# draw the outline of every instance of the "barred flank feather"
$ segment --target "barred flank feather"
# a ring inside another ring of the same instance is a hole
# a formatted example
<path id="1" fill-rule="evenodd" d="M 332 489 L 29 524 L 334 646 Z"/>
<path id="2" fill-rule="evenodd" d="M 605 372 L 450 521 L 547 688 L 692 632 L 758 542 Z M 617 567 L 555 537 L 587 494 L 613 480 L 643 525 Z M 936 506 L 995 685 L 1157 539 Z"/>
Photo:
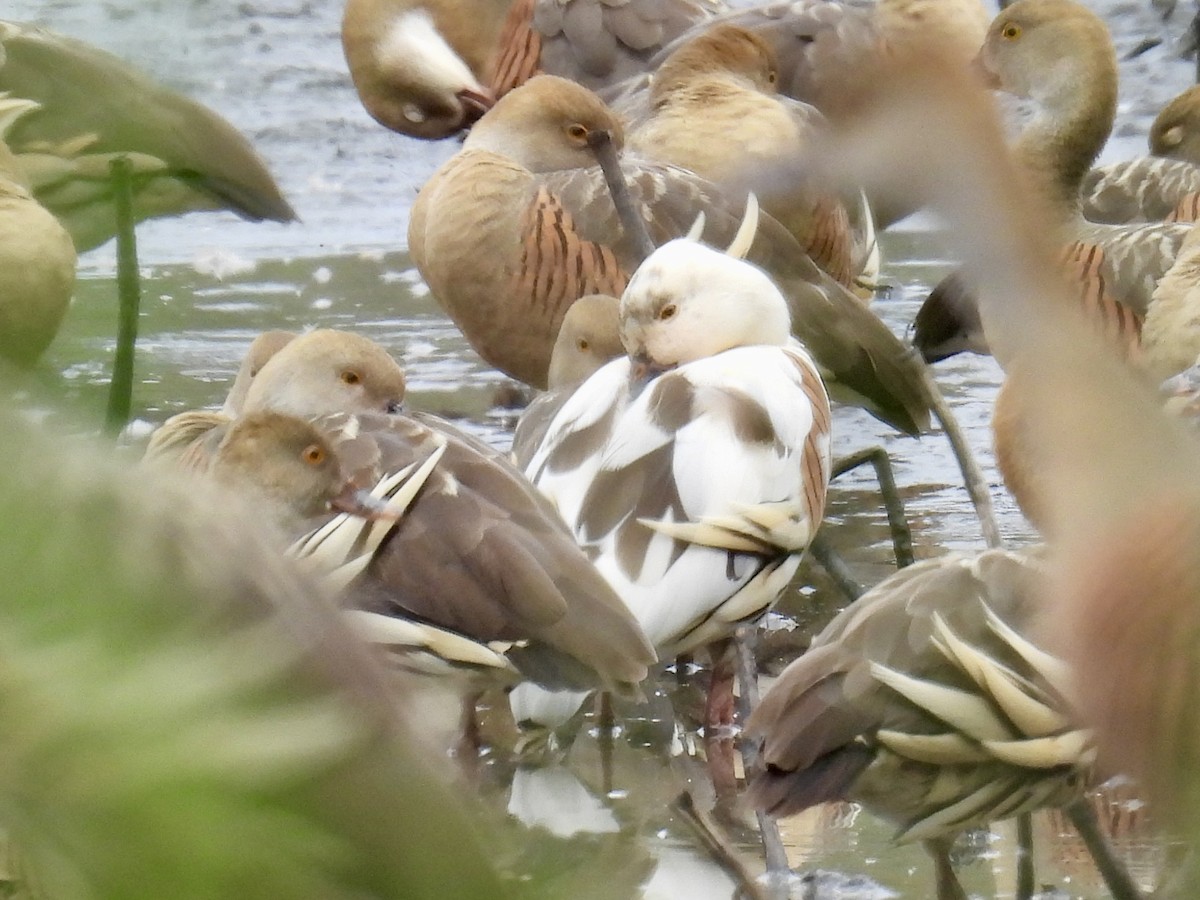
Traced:
<path id="1" fill-rule="evenodd" d="M 502 96 L 540 72 L 541 36 L 533 26 L 534 0 L 518 0 L 512 4 L 501 29 L 498 44 L 499 51 L 495 58 L 489 78 L 492 91 L 496 97 Z"/>

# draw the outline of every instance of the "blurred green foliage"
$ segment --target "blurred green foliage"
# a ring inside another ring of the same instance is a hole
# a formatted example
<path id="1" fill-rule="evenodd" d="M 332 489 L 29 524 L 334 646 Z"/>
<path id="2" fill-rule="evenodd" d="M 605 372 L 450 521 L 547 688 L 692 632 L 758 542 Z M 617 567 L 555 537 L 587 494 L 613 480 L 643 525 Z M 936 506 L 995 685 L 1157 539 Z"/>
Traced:
<path id="1" fill-rule="evenodd" d="M 250 522 L 225 503 L 201 503 L 188 485 L 165 483 L 146 471 L 131 471 L 108 459 L 110 452 L 84 443 L 68 451 L 9 416 L 0 427 L 0 819 L 14 847 L 15 888 L 21 895 L 56 899 L 231 898 L 504 897 L 509 891 L 483 854 L 487 840 L 466 802 L 451 792 L 445 773 L 406 735 L 404 719 L 369 657 L 345 632 L 332 608 L 263 547 Z"/>

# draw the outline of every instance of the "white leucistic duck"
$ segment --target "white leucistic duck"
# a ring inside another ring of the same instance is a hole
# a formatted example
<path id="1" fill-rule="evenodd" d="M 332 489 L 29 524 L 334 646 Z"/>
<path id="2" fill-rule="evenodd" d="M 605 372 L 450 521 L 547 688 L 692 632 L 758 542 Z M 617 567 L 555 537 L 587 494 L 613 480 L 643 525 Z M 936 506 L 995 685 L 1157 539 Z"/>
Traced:
<path id="1" fill-rule="evenodd" d="M 771 606 L 790 581 L 822 517 L 830 469 L 830 416 L 827 396 L 813 361 L 791 335 L 787 302 L 771 280 L 758 268 L 686 238 L 658 247 L 635 273 L 620 303 L 621 337 L 628 354 L 606 365 L 580 386 L 555 417 L 525 471 L 558 509 L 593 562 L 633 612 L 662 659 L 727 640 L 740 623 L 754 621 Z M 714 690 L 709 695 L 708 725 L 728 721 L 732 697 Z"/>

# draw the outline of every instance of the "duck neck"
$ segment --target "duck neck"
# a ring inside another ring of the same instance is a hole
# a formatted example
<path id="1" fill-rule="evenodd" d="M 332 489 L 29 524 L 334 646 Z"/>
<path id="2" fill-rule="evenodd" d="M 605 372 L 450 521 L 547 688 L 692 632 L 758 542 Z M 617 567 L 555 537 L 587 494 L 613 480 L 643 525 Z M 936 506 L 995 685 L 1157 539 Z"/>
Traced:
<path id="1" fill-rule="evenodd" d="M 1115 55 L 1110 47 L 1096 48 L 1083 66 L 1071 65 L 1071 60 L 1064 58 L 1060 71 L 1048 79 L 1044 90 L 1034 97 L 1040 108 L 1037 118 L 1026 128 L 1016 146 L 1017 159 L 1031 179 L 1033 189 L 1048 200 L 1066 223 L 1080 217 L 1079 191 L 1082 181 L 1100 153 L 1111 132 L 1116 113 L 1117 81 Z"/>

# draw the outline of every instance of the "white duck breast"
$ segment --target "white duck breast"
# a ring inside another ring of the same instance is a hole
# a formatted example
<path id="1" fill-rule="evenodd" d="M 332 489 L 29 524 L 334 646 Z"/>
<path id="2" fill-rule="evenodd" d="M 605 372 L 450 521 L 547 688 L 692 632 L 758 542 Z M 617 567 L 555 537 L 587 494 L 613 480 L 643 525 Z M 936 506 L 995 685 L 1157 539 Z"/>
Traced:
<path id="1" fill-rule="evenodd" d="M 630 359 L 617 359 L 593 375 L 560 410 L 526 472 L 556 506 L 602 574 L 630 607 L 661 656 L 684 652 L 728 635 L 735 624 L 763 613 L 789 581 L 822 516 L 830 468 L 829 402 L 813 362 L 796 341 L 784 346 L 742 346 L 683 365 L 655 378 L 638 393 L 630 392 Z"/>

